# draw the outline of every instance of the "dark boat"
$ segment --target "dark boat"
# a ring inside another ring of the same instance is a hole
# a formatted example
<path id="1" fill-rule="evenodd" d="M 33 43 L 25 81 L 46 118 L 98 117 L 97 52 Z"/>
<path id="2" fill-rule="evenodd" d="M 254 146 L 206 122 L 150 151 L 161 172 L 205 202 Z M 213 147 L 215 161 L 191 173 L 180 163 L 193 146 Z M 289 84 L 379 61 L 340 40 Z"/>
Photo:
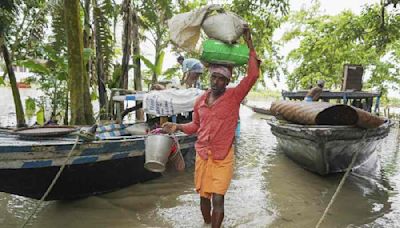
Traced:
<path id="1" fill-rule="evenodd" d="M 271 108 L 273 115 L 286 120 L 286 121 L 274 119 L 268 122 L 271 127 L 272 133 L 276 136 L 279 146 L 287 156 L 305 168 L 318 174 L 323 175 L 345 171 L 351 163 L 353 156 L 357 153 L 356 159 L 352 168 L 357 168 L 367 162 L 373 152 L 382 139 L 388 135 L 391 125 L 390 121 L 384 119 L 352 106 L 322 102 L 306 102 L 281 101 L 272 103 Z"/>
<path id="2" fill-rule="evenodd" d="M 377 128 L 369 129 L 364 129 L 353 126 L 306 125 L 293 124 L 283 121 L 275 120 L 268 121 L 272 131 L 278 142 L 278 146 L 287 156 L 306 169 L 319 174 L 324 175 L 346 171 L 351 162 L 353 156 L 358 150 L 358 155 L 355 163 L 353 167 L 354 169 L 359 167 L 366 163 L 382 140 L 388 135 L 390 128 L 390 122 L 386 122 Z"/>
<path id="3" fill-rule="evenodd" d="M 144 168 L 145 136 L 108 136 L 98 140 L 89 142 L 79 141 L 74 153 L 68 160 L 64 169 L 52 190 L 45 200 L 64 200 L 75 199 L 110 192 L 130 185 L 159 177 L 160 173 L 150 172 Z M 36 199 L 40 199 L 47 189 L 61 166 L 65 163 L 68 154 L 75 143 L 75 137 L 62 137 L 24 138 L 3 130 L 0 134 L 0 191 Z M 190 153 L 194 154 L 194 145 L 196 137 L 177 133 L 183 156 L 193 157 Z"/>

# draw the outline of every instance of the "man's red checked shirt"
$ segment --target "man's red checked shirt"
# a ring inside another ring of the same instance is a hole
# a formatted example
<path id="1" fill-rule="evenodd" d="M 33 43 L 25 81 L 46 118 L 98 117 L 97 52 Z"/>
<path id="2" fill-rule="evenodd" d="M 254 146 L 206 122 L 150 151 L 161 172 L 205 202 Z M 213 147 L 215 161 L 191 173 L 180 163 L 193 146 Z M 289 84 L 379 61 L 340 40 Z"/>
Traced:
<path id="1" fill-rule="evenodd" d="M 195 147 L 197 152 L 201 158 L 206 159 L 208 158 L 208 150 L 210 150 L 212 154 L 212 158 L 216 160 L 223 160 L 226 156 L 233 143 L 236 128 L 239 115 L 240 104 L 257 80 L 259 76 L 259 62 L 255 50 L 250 50 L 247 73 L 246 77 L 242 79 L 238 86 L 234 88 L 227 88 L 223 95 L 220 97 L 209 107 L 205 102 L 211 91 L 209 90 L 195 101 L 192 123 L 184 124 L 182 126 L 183 132 L 187 134 L 193 134 L 197 133 L 197 141 Z"/>

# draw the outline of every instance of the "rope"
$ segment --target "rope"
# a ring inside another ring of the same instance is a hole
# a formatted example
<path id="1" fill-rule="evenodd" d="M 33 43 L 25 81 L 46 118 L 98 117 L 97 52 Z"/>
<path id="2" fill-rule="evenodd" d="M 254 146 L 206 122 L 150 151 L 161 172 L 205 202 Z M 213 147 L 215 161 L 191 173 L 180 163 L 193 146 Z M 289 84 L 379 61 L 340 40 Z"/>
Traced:
<path id="1" fill-rule="evenodd" d="M 361 150 L 357 150 L 356 153 L 353 154 L 352 160 L 349 166 L 348 167 L 346 172 L 342 178 L 337 188 L 328 205 L 325 209 L 324 212 L 320 218 L 315 228 L 319 228 L 326 216 L 330 208 L 333 204 L 343 185 L 349 174 L 352 169 L 358 155 Z M 362 140 L 364 140 L 367 134 L 368 130 L 366 130 L 362 138 Z"/>
<path id="2" fill-rule="evenodd" d="M 68 161 L 72 155 L 79 141 L 80 135 L 77 135 L 75 142 L 67 157 L 62 166 L 61 166 L 53 180 L 44 194 L 41 198 L 39 202 L 38 201 L 33 211 L 29 216 L 27 220 L 25 221 L 21 227 L 22 228 L 23 228 L 28 224 L 31 219 L 36 213 L 39 207 L 40 207 L 44 200 L 48 195 L 49 194 L 56 183 L 61 174 L 65 167 Z"/>

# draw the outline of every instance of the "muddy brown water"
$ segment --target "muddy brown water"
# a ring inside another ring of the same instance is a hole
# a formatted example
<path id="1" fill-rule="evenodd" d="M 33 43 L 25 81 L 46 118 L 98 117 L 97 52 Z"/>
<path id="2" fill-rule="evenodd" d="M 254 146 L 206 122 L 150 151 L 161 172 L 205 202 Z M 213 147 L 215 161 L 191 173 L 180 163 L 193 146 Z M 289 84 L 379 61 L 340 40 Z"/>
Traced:
<path id="1" fill-rule="evenodd" d="M 277 148 L 276 141 L 262 115 L 256 114 L 246 107 L 241 108 L 241 134 L 237 144 L 235 174 L 226 197 L 224 227 L 314 227 L 338 185 L 341 175 L 321 177 L 303 169 L 289 159 Z M 205 227 L 199 209 L 199 196 L 194 192 L 193 179 L 193 169 L 183 173 L 170 172 L 158 179 L 119 190 L 115 192 L 74 201 L 46 202 L 28 226 L 45 228 L 62 227 L 84 228 L 97 227 Z M 350 176 L 321 227 L 400 227 L 400 197 L 399 192 L 400 184 L 399 131 L 394 127 L 390 134 L 377 150 L 376 157 L 365 167 Z M 27 218 L 38 201 L 0 192 L 0 227 L 19 227 Z"/>

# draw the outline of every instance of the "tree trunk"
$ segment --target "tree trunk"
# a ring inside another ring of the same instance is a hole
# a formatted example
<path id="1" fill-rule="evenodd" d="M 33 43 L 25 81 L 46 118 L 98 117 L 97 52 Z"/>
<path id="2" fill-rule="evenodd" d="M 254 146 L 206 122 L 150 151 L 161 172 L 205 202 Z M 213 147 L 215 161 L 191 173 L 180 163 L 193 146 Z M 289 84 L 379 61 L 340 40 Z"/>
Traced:
<path id="1" fill-rule="evenodd" d="M 90 0 L 85 0 L 84 3 L 84 8 L 85 6 L 84 13 L 84 23 L 83 38 L 83 42 L 84 48 L 88 48 L 90 44 L 91 35 L 90 22 L 91 24 L 90 17 Z"/>
<path id="2" fill-rule="evenodd" d="M 80 15 L 80 4 L 79 0 L 64 0 L 65 19 L 66 27 L 65 25 L 67 39 L 68 53 L 68 70 L 70 83 L 71 115 L 71 124 L 78 125 L 89 125 L 94 123 L 92 106 L 90 98 L 88 77 L 84 68 L 83 51 L 83 39 Z"/>
<path id="3" fill-rule="evenodd" d="M 124 31 L 122 40 L 123 46 L 122 70 L 122 71 L 120 79 L 120 88 L 127 89 L 128 87 L 128 81 L 129 63 L 131 51 L 132 38 L 131 33 L 132 35 L 132 12 L 131 1 L 129 0 L 124 0 L 123 6 L 122 7 L 123 13 Z"/>
<path id="4" fill-rule="evenodd" d="M 159 35 L 155 41 L 155 61 L 154 61 L 156 68 L 157 68 L 159 60 L 160 52 L 161 52 L 160 48 L 161 44 L 161 38 Z M 156 71 L 153 71 L 152 81 L 153 85 L 155 82 L 156 84 L 158 80 L 158 76 Z"/>
<path id="5" fill-rule="evenodd" d="M 66 99 L 65 114 L 63 124 L 66 125 L 68 125 L 69 121 L 69 94 L 67 91 L 66 95 Z"/>
<path id="6" fill-rule="evenodd" d="M 93 14 L 94 28 L 95 37 L 96 45 L 96 69 L 98 85 L 99 100 L 100 112 L 100 119 L 102 120 L 107 119 L 107 94 L 105 84 L 105 80 L 104 61 L 103 50 L 100 33 L 100 24 L 98 19 L 100 15 L 99 14 L 98 6 L 97 1 L 94 1 L 94 4 L 95 10 Z"/>
<path id="7" fill-rule="evenodd" d="M 152 83 L 154 84 L 157 83 L 158 79 L 156 78 L 158 78 L 156 72 L 157 71 L 153 71 L 152 79 Z M 155 61 L 155 66 L 157 66 L 158 58 L 159 58 L 158 54 L 159 55 L 157 51 L 157 47 L 156 46 Z"/>
<path id="8" fill-rule="evenodd" d="M 5 42 L 2 37 L 0 37 L 1 43 L 2 43 L 1 48 L 5 62 L 11 86 L 14 101 L 15 109 L 16 113 L 17 127 L 26 127 L 24 112 L 21 100 L 19 91 L 17 87 L 16 79 L 14 71 L 12 67 L 12 61 L 7 47 Z"/>
<path id="9" fill-rule="evenodd" d="M 139 19 L 136 10 L 133 10 L 132 15 L 132 44 L 133 54 L 134 76 L 134 87 L 135 91 L 141 91 L 143 90 L 142 86 L 141 65 L 141 61 L 139 57 L 140 55 L 140 49 L 139 28 Z M 144 120 L 144 115 L 142 107 L 141 109 L 136 110 L 136 120 Z M 136 105 L 140 105 L 141 102 L 137 102 Z"/>

